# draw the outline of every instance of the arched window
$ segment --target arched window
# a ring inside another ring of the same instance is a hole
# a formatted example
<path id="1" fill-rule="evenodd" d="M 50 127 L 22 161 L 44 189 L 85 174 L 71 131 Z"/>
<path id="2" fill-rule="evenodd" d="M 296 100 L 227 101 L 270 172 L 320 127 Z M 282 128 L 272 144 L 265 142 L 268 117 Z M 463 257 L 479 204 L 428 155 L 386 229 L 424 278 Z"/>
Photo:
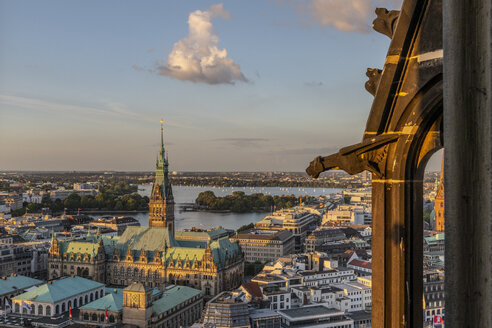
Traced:
<path id="1" fill-rule="evenodd" d="M 43 309 L 42 305 L 38 305 L 38 313 L 37 314 L 42 316 L 43 314 Z"/>
<path id="2" fill-rule="evenodd" d="M 67 308 L 71 308 L 72 306 L 72 304 L 70 300 L 68 302 Z"/>
<path id="3" fill-rule="evenodd" d="M 88 302 L 88 295 L 85 295 L 85 304 L 89 303 Z"/>
<path id="4" fill-rule="evenodd" d="M 95 299 L 98 299 L 99 295 L 98 297 L 98 291 L 95 291 Z"/>
<path id="5" fill-rule="evenodd" d="M 76 308 L 78 307 L 77 299 L 75 298 L 73 303 L 73 307 Z"/>
<path id="6" fill-rule="evenodd" d="M 63 314 L 66 310 L 65 306 L 66 306 L 64 302 L 63 302 L 61 306 L 61 311 Z"/>
<path id="7" fill-rule="evenodd" d="M 100 321 L 104 322 L 105 320 L 105 314 L 101 314 L 100 317 Z"/>
<path id="8" fill-rule="evenodd" d="M 94 313 L 93 312 L 91 319 L 93 321 L 97 321 L 97 315 Z"/>
<path id="9" fill-rule="evenodd" d="M 132 271 L 130 267 L 127 269 L 127 278 L 131 277 Z"/>
<path id="10" fill-rule="evenodd" d="M 51 316 L 51 307 L 49 304 L 47 307 L 46 305 L 45 312 L 46 316 Z"/>
<path id="11" fill-rule="evenodd" d="M 113 315 L 110 315 L 109 317 L 109 321 L 110 323 L 114 323 L 115 321 L 115 319 Z"/>
<path id="12" fill-rule="evenodd" d="M 88 321 L 89 319 L 89 314 L 88 313 L 84 313 L 83 315 L 83 319 L 84 321 Z"/>
<path id="13" fill-rule="evenodd" d="M 115 265 L 113 272 L 114 272 L 114 276 L 117 276 L 118 274 L 118 270 L 116 266 Z"/>
<path id="14" fill-rule="evenodd" d="M 80 296 L 79 301 L 79 306 L 82 306 L 83 304 L 83 298 L 84 297 Z"/>
<path id="15" fill-rule="evenodd" d="M 123 276 L 124 276 L 124 267 L 121 267 L 120 270 L 120 275 Z"/>
<path id="16" fill-rule="evenodd" d="M 94 299 L 94 297 L 93 293 L 90 293 L 90 301 L 91 303 Z"/>

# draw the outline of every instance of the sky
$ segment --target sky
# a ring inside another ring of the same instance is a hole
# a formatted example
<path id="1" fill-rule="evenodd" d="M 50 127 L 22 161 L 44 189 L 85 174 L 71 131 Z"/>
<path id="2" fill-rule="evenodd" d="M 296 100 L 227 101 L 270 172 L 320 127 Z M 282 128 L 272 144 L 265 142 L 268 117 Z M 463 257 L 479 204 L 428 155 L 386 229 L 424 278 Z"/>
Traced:
<path id="1" fill-rule="evenodd" d="M 360 142 L 373 98 L 364 88 L 366 68 L 383 66 L 390 39 L 370 29 L 376 7 L 400 8 L 399 0 L 364 0 L 164 1 L 26 1 L 0 1 L 0 170 L 125 170 L 146 171 L 154 168 L 160 137 L 160 120 L 164 119 L 164 134 L 172 171 L 303 171 L 315 156 L 332 154 L 342 147 Z"/>

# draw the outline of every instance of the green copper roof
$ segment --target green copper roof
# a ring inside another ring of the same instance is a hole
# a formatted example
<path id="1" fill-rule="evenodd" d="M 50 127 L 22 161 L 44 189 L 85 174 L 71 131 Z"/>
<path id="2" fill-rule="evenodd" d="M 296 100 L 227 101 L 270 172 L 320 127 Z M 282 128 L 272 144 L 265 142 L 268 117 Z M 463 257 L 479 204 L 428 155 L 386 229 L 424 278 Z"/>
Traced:
<path id="1" fill-rule="evenodd" d="M 158 315 L 163 313 L 190 299 L 195 296 L 200 295 L 201 291 L 190 287 L 184 286 L 176 286 L 171 288 L 164 291 L 163 296 L 159 299 L 153 302 L 153 312 Z"/>
<path id="2" fill-rule="evenodd" d="M 173 247 L 177 245 L 176 241 L 166 228 L 154 227 L 150 227 L 128 226 L 117 242 L 117 247 L 121 250 L 125 251 L 129 248 L 133 250 L 140 250 L 142 249 L 151 251 L 160 250 L 164 250 L 166 246 L 169 247 Z"/>
<path id="3" fill-rule="evenodd" d="M 4 279 L 0 279 L 0 295 L 10 294 L 10 293 L 25 289 L 33 286 L 38 285 L 43 283 L 43 281 L 25 276 L 18 275 L 16 276 L 8 276 Z"/>
<path id="4" fill-rule="evenodd" d="M 96 310 L 100 310 L 104 311 L 106 309 L 110 312 L 121 312 L 123 308 L 123 293 L 122 289 L 111 289 L 111 292 L 103 297 L 98 299 L 83 306 L 79 308 L 81 309 Z M 105 290 L 108 292 L 108 289 Z"/>
<path id="5" fill-rule="evenodd" d="M 427 244 L 434 244 L 438 242 L 438 241 L 442 241 L 445 240 L 445 233 L 437 233 L 436 235 L 429 237 L 424 237 L 425 240 Z"/>
<path id="6" fill-rule="evenodd" d="M 214 259 L 214 262 L 220 262 L 221 266 L 225 266 L 226 254 L 230 257 L 236 255 L 240 252 L 239 248 L 239 244 L 236 242 L 231 242 L 228 237 L 224 237 L 217 240 L 213 241 L 210 245 Z"/>
<path id="7" fill-rule="evenodd" d="M 99 246 L 97 243 L 81 241 L 71 241 L 67 246 L 65 250 L 65 252 L 77 254 L 79 254 L 79 253 L 92 255 L 92 254 L 96 255 L 98 254 Z"/>
<path id="8" fill-rule="evenodd" d="M 172 191 L 168 176 L 168 169 L 169 163 L 167 157 L 166 159 L 166 154 L 164 146 L 163 135 L 163 126 L 161 122 L 161 145 L 158 158 L 157 157 L 155 178 L 151 195 L 152 197 L 155 193 L 155 188 L 159 188 L 159 192 L 162 198 L 166 198 L 172 195 Z"/>
<path id="9" fill-rule="evenodd" d="M 229 234 L 228 233 L 228 231 L 222 228 L 206 231 L 176 231 L 175 234 L 176 239 L 185 238 L 193 238 L 199 240 L 212 240 L 216 239 L 221 236 Z"/>
<path id="10" fill-rule="evenodd" d="M 205 253 L 206 247 L 209 242 L 202 239 L 198 240 L 175 240 L 166 227 L 150 227 L 128 226 L 122 236 L 113 238 L 102 236 L 89 236 L 79 240 L 59 241 L 60 248 L 63 254 L 74 253 L 76 256 L 78 253 L 87 254 L 90 256 L 97 255 L 99 249 L 99 241 L 102 240 L 107 260 L 112 261 L 115 247 L 117 248 L 120 259 L 125 259 L 129 248 L 134 261 L 139 261 L 142 250 L 144 250 L 148 262 L 153 262 L 157 250 L 160 256 L 163 261 L 173 260 L 175 265 L 180 258 L 184 265 L 187 258 L 193 263 L 194 260 L 201 261 Z M 210 246 L 214 260 L 221 267 L 225 266 L 226 254 L 231 257 L 237 255 L 240 251 L 238 242 L 231 242 L 228 237 L 221 237 L 211 242 Z M 222 234 L 220 230 L 214 234 Z"/>
<path id="11" fill-rule="evenodd" d="M 65 277 L 54 281 L 50 284 L 44 284 L 32 290 L 19 295 L 13 298 L 17 300 L 24 300 L 48 303 L 55 303 L 64 299 L 66 299 L 94 289 L 99 288 L 104 286 L 104 284 L 87 279 L 76 276 L 74 277 Z"/>

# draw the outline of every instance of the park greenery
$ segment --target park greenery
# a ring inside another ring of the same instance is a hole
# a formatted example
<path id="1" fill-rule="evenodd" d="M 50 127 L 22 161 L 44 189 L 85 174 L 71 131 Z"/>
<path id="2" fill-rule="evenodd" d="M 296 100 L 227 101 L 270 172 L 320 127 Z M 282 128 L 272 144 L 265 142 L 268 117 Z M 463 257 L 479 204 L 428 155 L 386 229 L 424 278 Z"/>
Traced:
<path id="1" fill-rule="evenodd" d="M 76 193 L 71 193 L 65 200 L 61 201 L 60 199 L 52 200 L 48 195 L 44 196 L 40 204 L 32 203 L 24 203 L 23 207 L 12 212 L 12 216 L 18 216 L 27 213 L 39 213 L 44 208 L 48 208 L 51 212 L 56 213 L 62 212 L 66 208 L 69 212 L 73 212 L 79 209 L 83 210 L 123 211 L 146 210 L 148 209 L 149 198 L 145 196 L 143 197 L 136 193 L 120 195 L 108 192 L 101 192 L 95 196 L 87 195 L 81 196 Z"/>
<path id="2" fill-rule="evenodd" d="M 199 194 L 196 200 L 196 204 L 202 209 L 214 211 L 228 211 L 237 213 L 252 212 L 266 212 L 285 208 L 289 208 L 298 205 L 300 200 L 296 195 L 287 195 L 277 196 L 265 195 L 261 193 L 256 193 L 248 195 L 241 191 L 236 191 L 229 195 L 222 197 L 218 197 L 211 191 L 204 191 Z M 312 198 L 309 196 L 304 196 L 302 201 L 308 201 Z"/>
<path id="3" fill-rule="evenodd" d="M 242 226 L 237 229 L 236 232 L 239 233 L 243 231 L 244 231 L 254 228 L 254 223 L 250 223 L 246 225 L 244 225 Z"/>

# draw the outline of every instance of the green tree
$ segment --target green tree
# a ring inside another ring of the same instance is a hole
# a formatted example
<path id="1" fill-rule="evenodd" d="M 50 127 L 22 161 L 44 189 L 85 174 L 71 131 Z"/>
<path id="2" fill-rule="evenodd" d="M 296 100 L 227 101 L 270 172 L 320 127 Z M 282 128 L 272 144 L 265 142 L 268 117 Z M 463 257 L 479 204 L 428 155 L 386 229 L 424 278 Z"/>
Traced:
<path id="1" fill-rule="evenodd" d="M 121 200 L 119 200 L 115 203 L 114 210 L 123 210 L 124 208 L 123 204 Z"/>
<path id="2" fill-rule="evenodd" d="M 246 225 L 244 225 L 242 226 L 237 229 L 236 232 L 239 233 L 243 231 L 248 230 L 254 228 L 254 223 L 250 223 Z"/>
<path id="3" fill-rule="evenodd" d="M 72 193 L 65 199 L 64 203 L 65 207 L 71 209 L 76 209 L 80 207 L 81 205 L 81 197 L 76 193 Z"/>
<path id="4" fill-rule="evenodd" d="M 198 196 L 196 200 L 196 204 L 204 206 L 209 206 L 212 202 L 216 200 L 216 198 L 215 194 L 211 191 L 204 191 L 206 192 L 201 192 Z"/>
<path id="5" fill-rule="evenodd" d="M 105 207 L 105 203 L 106 201 L 104 195 L 104 193 L 98 193 L 95 198 L 96 206 L 100 209 Z"/>
<path id="6" fill-rule="evenodd" d="M 82 209 L 83 208 L 92 208 L 96 207 L 96 201 L 94 197 L 90 195 L 85 195 L 81 197 L 81 201 L 80 201 Z"/>

